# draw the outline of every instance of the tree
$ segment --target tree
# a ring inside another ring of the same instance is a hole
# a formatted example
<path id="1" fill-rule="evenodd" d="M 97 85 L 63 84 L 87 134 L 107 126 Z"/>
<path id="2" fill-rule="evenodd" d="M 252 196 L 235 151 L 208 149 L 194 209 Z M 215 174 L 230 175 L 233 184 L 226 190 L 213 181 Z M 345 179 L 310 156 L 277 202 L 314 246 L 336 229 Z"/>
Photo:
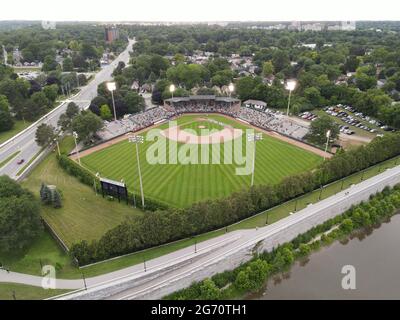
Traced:
<path id="1" fill-rule="evenodd" d="M 100 117 L 104 120 L 108 120 L 112 119 L 112 114 L 108 105 L 106 104 L 105 104 L 100 107 Z"/>
<path id="2" fill-rule="evenodd" d="M 364 91 L 376 87 L 376 85 L 377 81 L 375 76 L 370 76 L 362 72 L 357 72 L 355 76 L 355 80 L 356 84 L 359 89 Z"/>
<path id="3" fill-rule="evenodd" d="M 100 117 L 99 117 L 90 111 L 85 111 L 74 117 L 72 123 L 72 127 L 73 131 L 77 132 L 80 141 L 84 141 L 84 143 L 88 143 L 95 133 L 102 128 L 104 124 Z"/>
<path id="4" fill-rule="evenodd" d="M 301 245 L 300 243 L 299 250 L 300 256 L 304 257 L 308 256 L 311 252 L 311 249 L 309 245 L 304 243 L 302 243 Z"/>
<path id="5" fill-rule="evenodd" d="M 190 89 L 197 85 L 201 85 L 205 81 L 209 80 L 209 72 L 204 66 L 196 64 L 179 64 L 178 66 L 172 67 L 167 70 L 167 78 L 172 82 L 185 87 L 186 89 Z"/>
<path id="6" fill-rule="evenodd" d="M 351 219 L 347 218 L 348 219 L 344 219 L 340 226 L 340 230 L 341 230 L 346 233 L 350 233 L 353 229 L 354 228 L 353 223 Z"/>
<path id="7" fill-rule="evenodd" d="M 35 92 L 31 97 L 30 99 L 25 102 L 24 106 L 23 113 L 26 119 L 33 120 L 46 113 L 47 110 L 49 106 L 49 101 L 44 93 L 45 92 Z"/>
<path id="8" fill-rule="evenodd" d="M 330 131 L 330 139 L 335 140 L 339 134 L 339 130 L 338 126 L 335 121 L 328 116 L 327 115 L 323 115 L 311 123 L 309 135 L 308 133 L 307 138 L 310 142 L 322 145 L 326 143 L 327 137 L 326 135 L 329 129 Z"/>
<path id="9" fill-rule="evenodd" d="M 309 87 L 304 90 L 304 96 L 313 107 L 320 107 L 323 102 L 323 97 L 322 97 L 319 89 L 315 87 Z"/>
<path id="10" fill-rule="evenodd" d="M 272 62 L 275 72 L 279 73 L 280 72 L 284 69 L 290 66 L 290 60 L 288 55 L 286 51 L 282 50 L 276 50 L 273 55 Z"/>
<path id="11" fill-rule="evenodd" d="M 62 206 L 61 196 L 58 190 L 56 189 L 54 189 L 52 195 L 52 203 L 53 207 L 57 209 L 57 208 L 61 208 Z"/>
<path id="12" fill-rule="evenodd" d="M 137 113 L 143 111 L 145 108 L 145 102 L 142 96 L 140 96 L 137 92 L 131 91 L 129 91 L 125 96 L 123 100 L 128 110 L 128 113 L 131 114 Z"/>
<path id="13" fill-rule="evenodd" d="M 52 84 L 54 85 L 48 85 L 43 88 L 43 91 L 47 99 L 53 103 L 55 102 L 58 95 L 59 88 L 57 84 Z"/>
<path id="14" fill-rule="evenodd" d="M 221 291 L 215 284 L 211 279 L 205 279 L 202 283 L 200 287 L 200 291 L 201 299 L 206 300 L 217 300 L 219 299 L 221 295 Z"/>
<path id="15" fill-rule="evenodd" d="M 56 135 L 54 127 L 50 125 L 43 123 L 37 129 L 36 134 L 36 138 L 35 140 L 39 146 L 43 147 L 47 146 L 51 143 L 52 143 Z"/>
<path id="16" fill-rule="evenodd" d="M 3 95 L 0 95 L 0 132 L 10 130 L 14 126 L 14 122 L 9 109 L 9 105 L 7 97 Z"/>
<path id="17" fill-rule="evenodd" d="M 274 67 L 272 61 L 268 61 L 263 64 L 263 66 L 262 73 L 264 77 L 268 77 L 274 74 Z"/>
<path id="18" fill-rule="evenodd" d="M 54 56 L 49 55 L 45 57 L 44 62 L 42 67 L 42 71 L 47 72 L 58 69 L 57 68 L 58 64 L 55 60 Z"/>
<path id="19" fill-rule="evenodd" d="M 241 100 L 246 100 L 252 98 L 251 94 L 253 90 L 257 85 L 262 83 L 261 79 L 259 78 L 255 78 L 248 76 L 250 77 L 244 77 L 239 79 L 236 84 L 236 91 L 238 95 Z"/>
<path id="20" fill-rule="evenodd" d="M 81 47 L 81 51 L 80 52 L 83 58 L 86 59 L 98 58 L 98 54 L 96 50 L 93 46 L 86 42 L 84 42 Z"/>
<path id="21" fill-rule="evenodd" d="M 66 111 L 66 115 L 71 119 L 78 114 L 80 110 L 78 106 L 73 102 L 70 102 L 67 107 Z"/>
<path id="22" fill-rule="evenodd" d="M 236 278 L 235 282 L 235 286 L 240 290 L 248 291 L 249 290 L 254 291 L 260 289 L 263 285 L 267 278 L 269 270 L 269 266 L 266 261 L 259 259 L 253 260 L 255 261 L 250 262 L 248 266 L 243 270 L 239 272 Z"/>
<path id="23" fill-rule="evenodd" d="M 23 188 L 16 182 L 7 176 L 0 176 L 0 247 L 2 252 L 10 252 L 14 250 L 22 249 L 29 245 L 38 236 L 42 229 L 42 224 L 40 218 L 40 208 L 37 201 L 31 192 Z M 13 190 L 11 194 L 8 191 Z"/>
<path id="24" fill-rule="evenodd" d="M 353 103 L 356 108 L 361 112 L 367 115 L 376 116 L 380 110 L 381 110 L 385 107 L 390 107 L 391 105 L 392 99 L 380 89 L 370 89 L 365 92 L 359 92 L 352 97 Z"/>
<path id="25" fill-rule="evenodd" d="M 50 204 L 51 202 L 51 192 L 47 185 L 43 183 L 41 184 L 40 195 L 41 201 L 45 204 Z"/>
<path id="26" fill-rule="evenodd" d="M 69 72 L 73 71 L 74 66 L 73 63 L 72 59 L 70 57 L 66 57 L 63 62 L 63 71 L 65 72 Z"/>

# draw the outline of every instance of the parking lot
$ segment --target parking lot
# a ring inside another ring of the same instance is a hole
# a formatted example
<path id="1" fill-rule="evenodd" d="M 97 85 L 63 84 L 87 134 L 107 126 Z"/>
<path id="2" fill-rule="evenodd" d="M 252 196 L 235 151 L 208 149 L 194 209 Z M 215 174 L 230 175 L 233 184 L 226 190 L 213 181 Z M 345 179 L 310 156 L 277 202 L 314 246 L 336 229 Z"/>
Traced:
<path id="1" fill-rule="evenodd" d="M 322 109 L 304 112 L 299 115 L 299 117 L 307 121 L 314 121 L 319 117 L 325 114 L 336 120 L 340 128 L 341 133 L 349 136 L 353 135 L 372 139 L 377 136 L 382 136 L 386 132 L 394 131 L 395 130 L 381 121 L 365 115 L 361 112 L 359 112 L 351 106 L 339 104 L 334 106 L 327 106 Z"/>

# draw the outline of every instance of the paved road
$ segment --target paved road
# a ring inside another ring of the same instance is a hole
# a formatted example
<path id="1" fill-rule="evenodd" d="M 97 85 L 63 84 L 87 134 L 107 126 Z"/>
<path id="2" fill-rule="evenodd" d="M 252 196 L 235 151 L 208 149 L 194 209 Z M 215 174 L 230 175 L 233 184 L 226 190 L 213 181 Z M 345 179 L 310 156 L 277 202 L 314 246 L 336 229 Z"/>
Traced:
<path id="1" fill-rule="evenodd" d="M 58 107 L 43 117 L 41 121 L 31 128 L 29 129 L 19 136 L 13 138 L 4 146 L 0 150 L 0 162 L 6 159 L 17 151 L 20 151 L 17 157 L 1 168 L 0 169 L 0 175 L 6 174 L 15 179 L 17 178 L 17 174 L 23 165 L 18 165 L 17 162 L 20 159 L 24 159 L 26 163 L 36 155 L 40 151 L 40 147 L 35 143 L 35 133 L 38 126 L 42 123 L 46 123 L 56 127 L 60 115 L 65 112 L 68 103 L 72 101 L 82 108 L 87 108 L 94 97 L 97 96 L 97 86 L 101 83 L 112 79 L 112 72 L 120 61 L 128 63 L 130 57 L 129 53 L 136 40 L 129 40 L 129 43 L 126 49 L 111 63 L 98 72 L 93 80 L 86 86 L 81 88 L 80 92 L 71 99 L 64 102 Z"/>
<path id="2" fill-rule="evenodd" d="M 322 223 L 326 219 L 342 212 L 352 204 L 368 199 L 369 195 L 373 194 L 387 185 L 393 185 L 400 182 L 400 166 L 397 166 L 334 195 L 308 207 L 273 224 L 262 228 L 234 231 L 198 244 L 196 253 L 194 246 L 188 247 L 146 262 L 146 272 L 143 264 L 137 265 L 99 276 L 85 279 L 89 290 L 84 293 L 97 291 L 100 289 L 121 286 L 127 282 L 155 274 L 157 277 L 149 278 L 140 285 L 134 287 L 121 290 L 110 295 L 108 299 L 134 299 L 152 291 L 157 297 L 157 291 L 166 285 L 170 285 L 191 277 L 195 272 L 220 260 L 231 262 L 235 254 L 247 248 L 252 248 L 262 240 L 267 239 L 268 245 L 272 247 L 278 244 L 277 240 L 284 242 L 297 232 L 303 232 L 314 225 Z M 41 286 L 42 278 L 24 274 L 0 271 L 0 282 L 8 282 L 23 283 L 37 286 Z M 57 283 L 57 288 L 64 289 L 76 289 L 83 288 L 83 280 L 65 280 L 59 279 Z"/>

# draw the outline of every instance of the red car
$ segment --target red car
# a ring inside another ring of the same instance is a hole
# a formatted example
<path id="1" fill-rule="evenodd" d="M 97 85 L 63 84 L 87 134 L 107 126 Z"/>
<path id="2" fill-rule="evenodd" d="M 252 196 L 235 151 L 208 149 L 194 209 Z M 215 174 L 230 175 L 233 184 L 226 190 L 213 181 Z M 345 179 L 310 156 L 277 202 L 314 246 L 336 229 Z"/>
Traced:
<path id="1" fill-rule="evenodd" d="M 24 163 L 25 160 L 24 159 L 20 159 L 17 163 L 18 165 L 22 165 L 20 164 Z"/>

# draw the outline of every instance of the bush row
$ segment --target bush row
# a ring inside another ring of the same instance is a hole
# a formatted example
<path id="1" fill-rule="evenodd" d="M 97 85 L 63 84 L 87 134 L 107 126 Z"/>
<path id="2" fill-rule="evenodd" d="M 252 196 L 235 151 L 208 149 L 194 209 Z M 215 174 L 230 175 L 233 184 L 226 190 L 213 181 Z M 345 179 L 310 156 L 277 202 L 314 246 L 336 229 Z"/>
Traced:
<path id="1" fill-rule="evenodd" d="M 400 134 L 389 134 L 376 139 L 369 144 L 350 151 L 339 153 L 331 159 L 323 162 L 319 167 L 312 171 L 288 177 L 275 185 L 259 185 L 234 193 L 226 198 L 204 201 L 183 209 L 171 208 L 148 213 L 139 218 L 128 220 L 106 233 L 100 240 L 89 243 L 85 241 L 74 244 L 71 248 L 71 254 L 79 260 L 82 265 L 129 253 L 202 233 L 226 226 L 316 189 L 323 185 L 344 177 L 395 156 L 400 153 Z"/>
<path id="2" fill-rule="evenodd" d="M 199 299 L 203 300 L 230 299 L 238 297 L 250 292 L 255 292 L 261 289 L 271 275 L 287 271 L 297 259 L 308 256 L 312 252 L 317 250 L 324 245 L 329 245 L 336 240 L 345 239 L 357 230 L 368 229 L 395 214 L 400 207 L 400 185 L 392 189 L 386 188 L 380 193 L 374 196 L 367 202 L 354 207 L 342 214 L 321 224 L 298 236 L 290 242 L 282 245 L 269 252 L 265 252 L 255 256 L 252 260 L 231 271 L 227 271 L 193 284 L 189 287 L 178 291 L 164 298 L 171 300 L 194 300 Z M 314 240 L 319 236 L 319 240 Z"/>

